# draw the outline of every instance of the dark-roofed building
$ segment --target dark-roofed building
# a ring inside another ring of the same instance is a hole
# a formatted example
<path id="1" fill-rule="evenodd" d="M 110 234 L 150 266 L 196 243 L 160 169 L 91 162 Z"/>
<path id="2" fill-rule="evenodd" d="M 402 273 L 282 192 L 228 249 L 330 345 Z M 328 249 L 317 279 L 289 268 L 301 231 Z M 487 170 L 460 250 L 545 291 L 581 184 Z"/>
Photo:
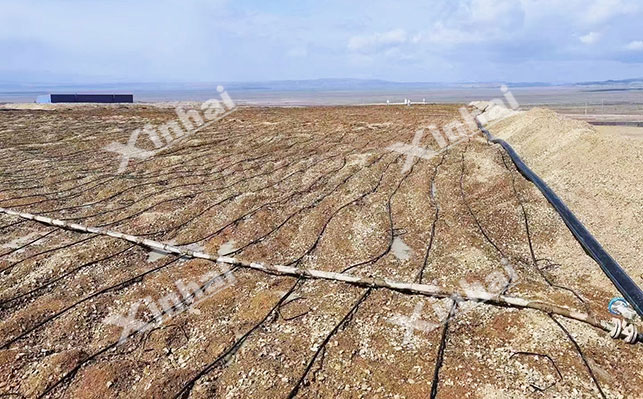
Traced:
<path id="1" fill-rule="evenodd" d="M 133 94 L 50 94 L 48 95 L 42 95 L 37 97 L 36 102 L 39 103 L 133 103 Z"/>

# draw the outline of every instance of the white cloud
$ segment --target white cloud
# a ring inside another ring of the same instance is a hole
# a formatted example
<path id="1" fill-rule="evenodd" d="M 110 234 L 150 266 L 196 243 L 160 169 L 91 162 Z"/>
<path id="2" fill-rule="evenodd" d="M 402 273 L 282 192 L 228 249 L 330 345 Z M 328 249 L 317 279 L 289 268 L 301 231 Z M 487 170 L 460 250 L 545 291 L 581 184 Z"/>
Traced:
<path id="1" fill-rule="evenodd" d="M 490 35 L 485 33 L 463 30 L 465 29 L 450 28 L 439 22 L 434 25 L 432 29 L 418 36 L 418 41 L 422 40 L 433 45 L 449 46 L 470 43 L 476 43 L 481 42 L 490 38 Z"/>
<path id="2" fill-rule="evenodd" d="M 290 57 L 304 57 L 308 56 L 308 48 L 305 46 L 296 46 L 298 47 L 293 47 L 288 50 L 286 54 Z"/>
<path id="3" fill-rule="evenodd" d="M 415 45 L 416 50 L 426 46 L 434 47 L 447 48 L 450 46 L 477 43 L 490 39 L 492 35 L 486 32 L 470 31 L 464 29 L 452 28 L 447 26 L 441 22 L 436 22 L 431 29 L 412 32 L 408 32 L 402 29 L 397 29 L 379 33 L 352 36 L 349 40 L 348 45 L 348 49 L 354 53 L 369 54 L 381 54 L 388 55 L 395 54 L 403 46 Z"/>
<path id="4" fill-rule="evenodd" d="M 351 37 L 348 44 L 348 48 L 352 51 L 368 53 L 369 52 L 377 52 L 381 50 L 386 50 L 407 43 L 409 40 L 406 31 L 402 29 L 396 29 L 381 33 L 377 33 L 369 35 L 360 35 Z"/>
<path id="5" fill-rule="evenodd" d="M 639 51 L 643 50 L 643 40 L 639 40 L 637 41 L 633 41 L 627 44 L 625 47 L 628 50 L 635 51 Z"/>
<path id="6" fill-rule="evenodd" d="M 601 35 L 600 33 L 596 32 L 590 32 L 587 34 L 579 37 L 579 39 L 583 44 L 590 45 L 595 43 L 600 39 Z"/>
<path id="7" fill-rule="evenodd" d="M 469 18 L 473 21 L 478 23 L 501 24 L 507 20 L 512 20 L 519 16 L 523 16 L 523 8 L 519 1 L 512 0 L 472 0 L 468 8 Z"/>
<path id="8" fill-rule="evenodd" d="M 603 22 L 615 16 L 622 15 L 626 15 L 637 11 L 639 7 L 635 2 L 628 0 L 594 0 L 586 10 L 584 14 L 584 19 L 590 23 L 598 23 Z"/>
<path id="9" fill-rule="evenodd" d="M 8 80 L 3 71 L 35 71 L 25 80 L 36 80 L 44 68 L 43 76 L 78 75 L 105 76 L 103 80 L 150 81 L 196 80 L 200 81 L 296 79 L 333 76 L 375 77 L 393 80 L 509 80 L 590 79 L 602 76 L 636 75 L 635 67 L 641 68 L 643 0 L 405 0 L 403 6 L 389 0 L 360 1 L 328 0 L 321 2 L 251 2 L 224 0 L 184 0 L 179 7 L 174 0 L 141 0 L 132 3 L 121 0 L 88 3 L 66 0 L 0 0 L 0 51 L 5 62 L 0 64 L 0 80 Z M 582 76 L 563 66 L 569 62 L 589 66 Z M 524 67 L 525 62 L 542 60 L 551 70 Z M 567 72 L 556 74 L 557 64 Z M 118 29 L 99 29 L 112 26 L 122 27 Z"/>

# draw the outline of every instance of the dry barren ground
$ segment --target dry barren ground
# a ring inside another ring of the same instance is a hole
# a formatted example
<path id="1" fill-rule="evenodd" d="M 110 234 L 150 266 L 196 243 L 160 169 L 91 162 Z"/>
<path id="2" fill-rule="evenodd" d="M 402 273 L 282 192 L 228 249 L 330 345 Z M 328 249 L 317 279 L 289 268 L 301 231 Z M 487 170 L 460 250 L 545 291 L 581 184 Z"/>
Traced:
<path id="1" fill-rule="evenodd" d="M 476 134 L 430 159 L 412 158 L 408 169 L 406 156 L 386 149 L 395 142 L 412 143 L 415 131 L 429 124 L 441 126 L 458 117 L 457 106 L 389 107 L 243 108 L 146 160 L 131 162 L 124 174 L 115 174 L 119 158 L 101 148 L 114 141 L 125 143 L 131 131 L 149 122 L 156 125 L 175 119 L 173 110 L 137 106 L 0 111 L 0 207 L 106 228 L 215 254 L 226 254 L 244 260 L 354 274 L 358 276 L 435 285 L 456 292 L 473 285 L 510 296 L 553 303 L 609 321 L 605 305 L 617 293 L 537 190 L 521 177 L 502 150 Z M 537 310 L 416 295 L 380 288 L 270 274 L 244 268 L 233 268 L 221 289 L 213 289 L 183 312 L 179 306 L 160 323 L 153 322 L 164 300 L 182 294 L 180 286 L 199 287 L 222 270 L 218 264 L 153 251 L 116 238 L 80 233 L 0 214 L 0 396 L 12 398 L 54 397 L 255 398 L 319 397 L 374 398 L 639 398 L 643 395 L 642 344 L 629 345 L 584 322 Z M 149 327 L 118 345 L 123 328 L 112 322 L 118 315 L 151 322 Z M 428 134 L 420 145 L 437 149 L 439 144 Z"/>

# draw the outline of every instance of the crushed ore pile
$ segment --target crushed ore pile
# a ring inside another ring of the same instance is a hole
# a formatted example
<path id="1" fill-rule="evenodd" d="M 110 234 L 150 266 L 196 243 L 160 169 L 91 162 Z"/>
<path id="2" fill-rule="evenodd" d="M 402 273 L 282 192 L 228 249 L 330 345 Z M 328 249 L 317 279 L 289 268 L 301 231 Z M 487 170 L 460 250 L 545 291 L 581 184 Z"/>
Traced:
<path id="1" fill-rule="evenodd" d="M 643 229 L 643 141 L 638 137 L 610 133 L 603 129 L 597 129 L 586 123 L 568 118 L 546 109 L 535 109 L 491 124 L 489 128 L 494 135 L 509 142 L 534 171 L 552 187 L 603 245 L 618 261 L 639 286 L 643 286 Z M 627 129 L 626 127 L 613 127 L 612 130 Z"/>

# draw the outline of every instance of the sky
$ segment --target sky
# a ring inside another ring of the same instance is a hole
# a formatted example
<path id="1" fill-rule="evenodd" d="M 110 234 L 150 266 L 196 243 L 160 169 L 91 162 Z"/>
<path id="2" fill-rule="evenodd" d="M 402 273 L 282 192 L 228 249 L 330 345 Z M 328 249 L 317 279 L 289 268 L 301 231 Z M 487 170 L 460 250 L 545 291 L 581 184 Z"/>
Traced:
<path id="1" fill-rule="evenodd" d="M 195 82 L 218 82 L 347 78 L 378 79 L 407 82 L 572 82 L 643 77 L 643 1 L 637 0 L 314 0 L 143 0 L 129 1 L 115 0 L 93 1 L 69 0 L 0 0 L 0 83 Z"/>

